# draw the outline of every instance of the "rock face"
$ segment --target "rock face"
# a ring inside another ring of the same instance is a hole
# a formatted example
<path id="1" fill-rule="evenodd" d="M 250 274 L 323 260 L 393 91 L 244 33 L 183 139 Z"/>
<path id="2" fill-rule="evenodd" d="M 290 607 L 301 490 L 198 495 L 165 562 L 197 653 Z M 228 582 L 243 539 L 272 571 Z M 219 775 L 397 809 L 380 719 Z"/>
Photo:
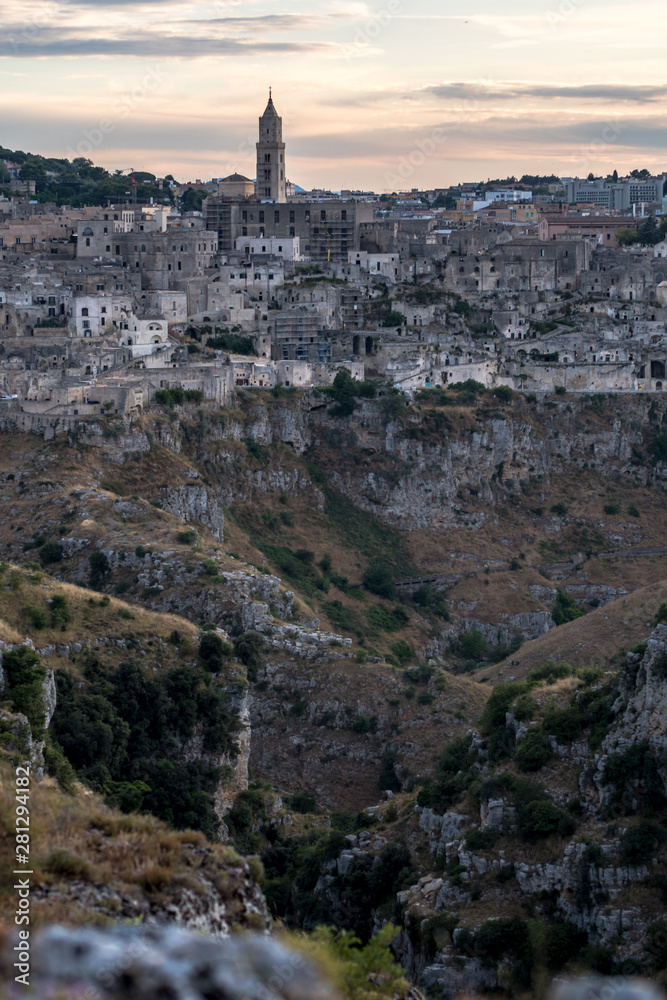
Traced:
<path id="1" fill-rule="evenodd" d="M 114 1000 L 213 1000 L 336 1000 L 337 994 L 306 959 L 275 940 L 259 935 L 249 935 L 217 940 L 172 927 L 148 928 L 122 927 L 106 930 L 53 926 L 40 931 L 31 945 L 31 988 L 21 994 L 27 997 L 38 998 L 76 985 L 77 995 L 93 995 Z M 14 979 L 12 949 L 15 942 L 9 937 L 1 956 L 7 979 Z"/>
<path id="2" fill-rule="evenodd" d="M 215 496 L 203 486 L 181 486 L 175 489 L 164 489 L 162 502 L 163 508 L 186 523 L 199 522 L 209 528 L 213 537 L 221 543 L 224 539 L 224 515 L 222 507 Z"/>

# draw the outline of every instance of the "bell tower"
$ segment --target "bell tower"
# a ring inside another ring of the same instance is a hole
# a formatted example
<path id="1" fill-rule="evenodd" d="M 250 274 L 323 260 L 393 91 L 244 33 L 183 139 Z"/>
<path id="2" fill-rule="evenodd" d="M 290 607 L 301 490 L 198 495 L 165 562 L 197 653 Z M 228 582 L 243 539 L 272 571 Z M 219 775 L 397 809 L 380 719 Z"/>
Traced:
<path id="1" fill-rule="evenodd" d="M 285 145 L 282 140 L 282 119 L 278 114 L 273 103 L 271 89 L 269 99 L 265 112 L 259 120 L 259 139 L 257 146 L 256 198 L 260 201 L 267 200 L 282 203 L 286 202 L 285 159 Z"/>

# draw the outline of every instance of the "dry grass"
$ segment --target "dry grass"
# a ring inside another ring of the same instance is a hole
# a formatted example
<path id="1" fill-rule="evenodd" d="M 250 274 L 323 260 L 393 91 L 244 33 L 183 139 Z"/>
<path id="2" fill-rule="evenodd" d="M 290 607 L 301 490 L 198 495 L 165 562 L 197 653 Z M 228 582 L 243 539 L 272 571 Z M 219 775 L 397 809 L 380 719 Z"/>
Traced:
<path id="1" fill-rule="evenodd" d="M 175 629 L 182 636 L 194 637 L 199 633 L 195 625 L 175 615 L 156 613 L 72 584 L 58 582 L 41 573 L 35 573 L 12 566 L 7 572 L 20 574 L 20 586 L 16 590 L 6 587 L 0 588 L 0 610 L 3 620 L 0 624 L 0 635 L 5 627 L 12 637 L 5 641 L 21 642 L 26 635 L 30 635 L 38 646 L 76 642 L 88 643 L 99 638 L 122 639 L 131 634 L 135 636 L 154 636 L 166 639 Z M 48 625 L 38 630 L 33 625 L 27 608 L 32 607 L 48 612 L 48 601 L 55 595 L 63 596 L 67 601 L 70 620 L 64 627 Z"/>
<path id="2" fill-rule="evenodd" d="M 100 883 L 131 895 L 152 894 L 182 885 L 188 880 L 191 887 L 204 891 L 201 878 L 224 885 L 226 879 L 230 896 L 234 896 L 244 863 L 228 846 L 209 844 L 200 832 L 171 830 L 152 816 L 123 815 L 104 806 L 99 797 L 80 788 L 75 796 L 66 795 L 48 780 L 32 786 L 30 795 L 32 886 L 67 886 L 73 882 Z M 0 925 L 12 922 L 14 906 L 11 891 L 13 863 L 12 825 L 14 806 L 13 772 L 0 762 Z M 32 912 L 36 922 L 64 918 L 70 923 L 95 919 L 88 909 L 73 910 L 71 899 L 57 900 L 35 905 Z"/>
<path id="3" fill-rule="evenodd" d="M 473 675 L 478 681 L 483 678 L 492 683 L 507 678 L 508 672 L 519 679 L 549 659 L 568 662 L 575 667 L 597 666 L 606 668 L 622 649 L 627 651 L 639 642 L 647 639 L 652 629 L 652 620 L 660 604 L 667 599 L 667 581 L 663 580 L 626 596 L 588 614 L 584 617 L 551 630 L 546 634 L 527 643 L 507 661 L 495 666 L 482 668 Z"/>

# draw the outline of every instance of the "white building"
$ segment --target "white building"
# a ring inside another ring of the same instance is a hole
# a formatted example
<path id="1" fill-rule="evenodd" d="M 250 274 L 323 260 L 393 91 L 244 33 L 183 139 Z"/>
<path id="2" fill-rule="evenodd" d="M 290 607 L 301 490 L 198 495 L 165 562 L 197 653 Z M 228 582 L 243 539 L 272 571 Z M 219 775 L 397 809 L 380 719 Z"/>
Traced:
<path id="1" fill-rule="evenodd" d="M 236 239 L 236 251 L 245 253 L 247 257 L 257 254 L 264 254 L 281 257 L 287 260 L 296 261 L 302 260 L 299 237 L 256 237 L 241 236 Z"/>

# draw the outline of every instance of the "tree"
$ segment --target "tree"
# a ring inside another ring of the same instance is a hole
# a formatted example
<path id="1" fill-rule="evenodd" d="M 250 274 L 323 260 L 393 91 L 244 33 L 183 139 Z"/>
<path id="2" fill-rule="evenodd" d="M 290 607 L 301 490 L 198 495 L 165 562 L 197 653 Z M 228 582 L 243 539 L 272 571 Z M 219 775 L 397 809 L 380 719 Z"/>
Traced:
<path id="1" fill-rule="evenodd" d="M 201 212 L 203 200 L 208 197 L 208 192 L 204 190 L 189 187 L 181 197 L 181 212 Z"/>
<path id="2" fill-rule="evenodd" d="M 372 593 L 384 598 L 391 599 L 395 597 L 396 593 L 395 584 L 391 572 L 387 567 L 375 564 L 368 567 L 365 572 L 363 578 L 363 586 Z"/>
<path id="3" fill-rule="evenodd" d="M 220 670 L 222 666 L 225 653 L 225 645 L 220 637 L 215 632 L 206 632 L 201 636 L 199 648 L 199 658 L 210 671 L 214 673 Z"/>
<path id="4" fill-rule="evenodd" d="M 89 557 L 90 570 L 89 579 L 89 584 L 91 588 L 96 589 L 101 583 L 105 577 L 111 573 L 111 567 L 108 558 L 104 552 L 98 550 Z"/>
<path id="5" fill-rule="evenodd" d="M 552 616 L 553 620 L 557 626 L 578 619 L 586 614 L 585 609 L 578 607 L 573 597 L 565 593 L 561 588 L 557 588 L 557 594 L 552 611 Z"/>

